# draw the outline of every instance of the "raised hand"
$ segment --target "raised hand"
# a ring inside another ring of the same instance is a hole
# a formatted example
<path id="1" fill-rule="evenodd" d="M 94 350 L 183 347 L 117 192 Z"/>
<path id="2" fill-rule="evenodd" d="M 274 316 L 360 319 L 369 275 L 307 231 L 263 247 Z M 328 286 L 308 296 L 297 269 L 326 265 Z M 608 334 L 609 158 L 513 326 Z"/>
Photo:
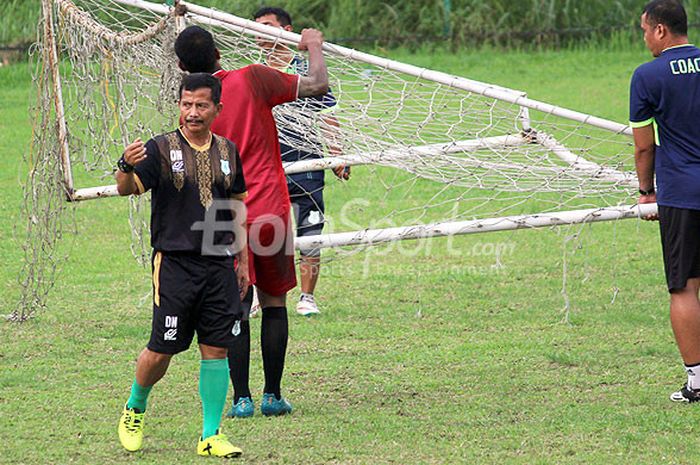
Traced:
<path id="1" fill-rule="evenodd" d="M 145 145 L 141 139 L 137 137 L 137 139 L 126 147 L 123 155 L 125 162 L 132 166 L 136 165 L 142 161 L 147 157 Z"/>

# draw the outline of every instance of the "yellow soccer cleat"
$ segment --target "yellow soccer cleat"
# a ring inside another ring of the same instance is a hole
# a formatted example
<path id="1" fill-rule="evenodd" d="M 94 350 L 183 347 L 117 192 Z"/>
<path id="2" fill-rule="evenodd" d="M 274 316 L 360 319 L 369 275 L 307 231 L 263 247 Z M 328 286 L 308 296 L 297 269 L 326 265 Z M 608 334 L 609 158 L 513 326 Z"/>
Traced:
<path id="1" fill-rule="evenodd" d="M 197 450 L 198 455 L 203 456 L 210 456 L 228 458 L 233 458 L 241 456 L 242 450 L 239 448 L 232 445 L 223 433 L 217 432 L 219 433 L 215 435 L 202 440 L 201 437 L 198 443 Z"/>
<path id="2" fill-rule="evenodd" d="M 119 424 L 118 429 L 119 438 L 122 445 L 127 451 L 133 452 L 138 450 L 141 448 L 143 437 L 144 413 L 140 413 L 135 409 L 130 409 L 125 405 Z"/>

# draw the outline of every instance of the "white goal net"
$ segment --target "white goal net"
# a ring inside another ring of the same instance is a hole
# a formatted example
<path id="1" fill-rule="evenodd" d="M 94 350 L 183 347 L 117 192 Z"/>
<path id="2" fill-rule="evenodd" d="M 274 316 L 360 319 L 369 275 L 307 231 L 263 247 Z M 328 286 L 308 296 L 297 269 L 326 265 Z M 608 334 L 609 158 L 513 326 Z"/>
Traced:
<path id="1" fill-rule="evenodd" d="M 328 218 L 335 220 L 322 236 L 297 238 L 297 246 L 338 247 L 414 238 L 635 217 L 641 214 L 630 194 L 636 191 L 631 133 L 627 126 L 529 99 L 525 93 L 408 65 L 327 43 L 324 47 L 332 89 L 338 103 L 333 116 L 339 121 L 334 143 L 342 149 L 341 155 L 286 164 L 287 173 L 329 169 L 341 165 L 354 165 L 353 180 L 332 193 L 340 200 L 329 207 Z M 39 60 L 35 78 L 38 90 L 35 139 L 29 158 L 31 169 L 25 195 L 29 238 L 26 248 L 24 309 L 30 309 L 42 302 L 51 282 L 46 271 L 55 268 L 55 259 L 42 251 L 52 250 L 61 228 L 60 216 L 67 202 L 117 195 L 113 182 L 114 164 L 126 144 L 137 137 L 144 139 L 173 128 L 177 121 L 176 95 L 181 76 L 172 46 L 178 31 L 187 24 L 199 24 L 213 32 L 226 70 L 264 61 L 265 53 L 255 41 L 262 37 L 294 47 L 300 36 L 228 14 L 180 1 L 178 7 L 138 0 L 43 0 L 44 28 L 35 53 Z M 298 105 L 283 105 L 274 110 L 278 126 L 304 136 L 287 139 L 286 144 L 311 152 L 329 143 L 322 132 L 312 130 L 315 116 Z M 132 225 L 135 232 L 134 253 L 145 258 L 147 247 L 146 203 L 132 198 Z M 346 202 L 361 197 L 365 202 Z"/>

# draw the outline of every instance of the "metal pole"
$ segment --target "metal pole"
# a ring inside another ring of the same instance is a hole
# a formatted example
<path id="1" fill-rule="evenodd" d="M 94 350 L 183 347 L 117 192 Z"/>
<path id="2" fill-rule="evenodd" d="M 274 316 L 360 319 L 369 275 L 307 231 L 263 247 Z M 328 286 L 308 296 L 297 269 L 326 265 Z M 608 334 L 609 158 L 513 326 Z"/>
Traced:
<path id="1" fill-rule="evenodd" d="M 652 214 L 657 213 L 657 204 L 652 204 L 601 208 L 530 215 L 525 215 L 456 222 L 436 223 L 394 228 L 367 230 L 352 232 L 299 237 L 295 238 L 295 247 L 303 249 L 322 248 L 330 248 L 363 245 L 373 245 L 385 242 L 481 233 L 499 231 L 548 227 L 571 224 L 576 224 L 639 218 Z"/>
<path id="2" fill-rule="evenodd" d="M 387 59 L 324 42 L 323 48 L 327 53 L 340 56 L 428 80 L 488 97 L 593 126 L 615 133 L 632 136 L 632 131 L 629 126 L 601 118 L 527 98 L 524 92 L 484 83 Z M 298 43 L 301 38 L 298 34 L 258 23 L 216 10 L 180 1 L 196 20 L 206 22 L 207 19 L 228 24 L 230 30 L 251 34 L 255 32 L 291 43 Z M 113 0 L 119 3 L 137 7 L 159 13 L 168 13 L 168 7 L 141 0 Z"/>
<path id="3" fill-rule="evenodd" d="M 68 143 L 67 130 L 59 67 L 57 48 L 53 25 L 53 11 L 51 0 L 42 0 L 42 8 L 44 19 L 44 30 L 46 45 L 48 49 L 48 65 L 50 69 L 52 78 L 54 97 L 54 103 L 58 127 L 58 140 L 65 188 L 68 200 L 73 200 L 73 195 L 74 189 L 71 164 L 69 154 L 69 147 Z"/>
<path id="4" fill-rule="evenodd" d="M 282 162 L 286 174 L 333 169 L 340 166 L 351 166 L 371 164 L 380 164 L 383 160 L 387 162 L 401 158 L 408 158 L 417 153 L 423 156 L 435 155 L 441 153 L 456 153 L 473 151 L 485 148 L 504 147 L 522 145 L 530 142 L 520 134 L 499 136 L 473 140 L 459 141 L 451 143 L 426 145 L 396 149 L 396 148 L 362 154 L 351 154 L 334 157 L 329 157 L 291 162 Z M 77 189 L 74 193 L 73 200 L 78 201 L 89 200 L 106 197 L 119 196 L 115 184 L 97 187 Z M 488 163 L 476 163 L 480 167 L 488 167 Z"/>
<path id="5" fill-rule="evenodd" d="M 378 57 L 359 51 L 328 43 L 324 43 L 324 51 L 332 54 L 341 56 L 439 83 L 451 87 L 457 88 L 545 113 L 587 124 L 616 133 L 625 134 L 631 136 L 632 132 L 629 126 L 590 115 L 527 98 L 524 92 L 488 84 L 473 80 Z M 226 13 L 180 1 L 190 12 L 205 18 L 214 18 L 229 24 L 238 32 L 258 32 L 294 43 L 299 43 L 300 35 L 254 22 Z M 128 0 L 129 4 L 149 8 L 149 2 L 137 0 Z M 116 0 L 121 3 L 127 0 Z"/>

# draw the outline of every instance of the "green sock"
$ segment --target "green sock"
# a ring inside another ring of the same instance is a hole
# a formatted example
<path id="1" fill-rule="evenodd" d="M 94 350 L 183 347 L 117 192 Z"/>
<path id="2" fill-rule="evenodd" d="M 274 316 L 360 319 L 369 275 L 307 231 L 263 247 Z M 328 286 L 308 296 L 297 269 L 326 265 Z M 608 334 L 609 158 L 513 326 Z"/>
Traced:
<path id="1" fill-rule="evenodd" d="M 147 404 L 147 399 L 151 390 L 153 386 L 145 387 L 140 386 L 134 379 L 132 386 L 130 396 L 127 402 L 127 408 L 134 408 L 140 410 L 141 412 L 145 412 Z"/>
<path id="2" fill-rule="evenodd" d="M 202 440 L 215 435 L 220 425 L 221 418 L 226 402 L 229 380 L 229 369 L 227 359 L 213 359 L 211 360 L 201 360 L 200 371 L 199 390 L 202 404 L 203 414 L 203 427 Z"/>

